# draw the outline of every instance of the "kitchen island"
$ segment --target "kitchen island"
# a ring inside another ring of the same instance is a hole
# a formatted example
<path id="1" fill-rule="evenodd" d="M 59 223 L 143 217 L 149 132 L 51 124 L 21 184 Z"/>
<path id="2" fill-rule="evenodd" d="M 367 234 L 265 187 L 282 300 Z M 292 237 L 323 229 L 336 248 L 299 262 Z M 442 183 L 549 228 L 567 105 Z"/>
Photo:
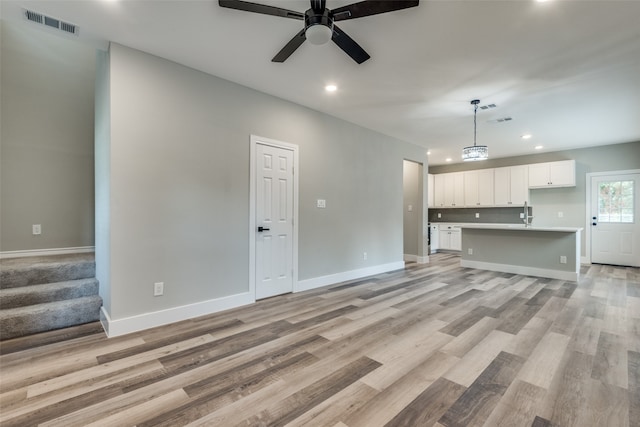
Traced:
<path id="1" fill-rule="evenodd" d="M 461 260 L 460 265 L 464 267 L 574 281 L 578 280 L 580 268 L 580 233 L 583 228 L 563 227 L 539 227 L 519 225 L 463 225 L 462 229 Z"/>

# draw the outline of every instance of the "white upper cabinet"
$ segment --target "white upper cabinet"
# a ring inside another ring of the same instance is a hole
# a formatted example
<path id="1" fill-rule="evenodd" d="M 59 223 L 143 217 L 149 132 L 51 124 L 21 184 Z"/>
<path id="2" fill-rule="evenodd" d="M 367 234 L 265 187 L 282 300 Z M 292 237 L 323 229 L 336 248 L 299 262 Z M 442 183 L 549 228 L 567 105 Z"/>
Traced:
<path id="1" fill-rule="evenodd" d="M 529 165 L 529 188 L 571 187 L 575 185 L 575 160 L 533 164 Z"/>
<path id="2" fill-rule="evenodd" d="M 464 203 L 466 207 L 483 206 L 494 206 L 494 169 L 484 169 L 464 172 Z"/>
<path id="3" fill-rule="evenodd" d="M 445 179 L 444 183 L 445 189 L 445 194 L 444 198 L 445 206 L 450 207 L 464 207 L 464 174 L 460 171 L 455 173 L 451 173 L 445 174 Z"/>
<path id="4" fill-rule="evenodd" d="M 434 207 L 464 207 L 464 177 L 462 172 L 458 172 L 454 173 L 450 173 L 438 174 L 434 176 Z"/>
<path id="5" fill-rule="evenodd" d="M 428 174 L 428 192 L 427 196 L 428 200 L 428 207 L 434 207 L 435 200 L 434 197 L 435 184 L 434 181 L 434 175 L 432 174 Z"/>
<path id="6" fill-rule="evenodd" d="M 494 169 L 494 204 L 497 206 L 520 206 L 529 201 L 528 170 L 527 164 L 520 166 L 515 166 L 499 168 Z"/>

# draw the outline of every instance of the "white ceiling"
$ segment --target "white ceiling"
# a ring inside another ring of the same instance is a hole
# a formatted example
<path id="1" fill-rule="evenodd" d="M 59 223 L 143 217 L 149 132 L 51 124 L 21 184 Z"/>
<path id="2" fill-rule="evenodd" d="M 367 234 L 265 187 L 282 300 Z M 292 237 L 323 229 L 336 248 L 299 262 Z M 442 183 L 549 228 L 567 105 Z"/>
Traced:
<path id="1" fill-rule="evenodd" d="M 301 21 L 220 8 L 215 0 L 121 0 L 23 1 L 1 0 L 2 20 L 21 20 L 22 6 L 80 26 L 79 41 L 103 46 L 112 41 L 147 52 L 323 112 L 429 149 L 431 165 L 443 164 L 448 156 L 458 163 L 462 147 L 473 144 L 473 109 L 469 101 L 478 97 L 482 105 L 495 103 L 498 108 L 478 111 L 478 144 L 487 144 L 492 158 L 534 153 L 534 145 L 543 145 L 543 152 L 640 140 L 640 1 L 534 0 L 489 1 L 479 0 L 422 0 L 417 8 L 340 22 L 339 26 L 369 53 L 372 58 L 359 66 L 332 43 L 318 47 L 305 42 L 285 63 L 271 63 L 271 58 L 303 27 Z M 310 7 L 307 0 L 254 0 L 258 2 L 303 12 Z M 327 7 L 332 9 L 355 1 L 327 0 Z M 339 89 L 330 95 L 323 90 L 326 84 L 335 83 Z M 499 123 L 491 122 L 501 117 L 513 117 L 511 121 Z M 525 141 L 519 137 L 530 132 L 534 137 Z"/>

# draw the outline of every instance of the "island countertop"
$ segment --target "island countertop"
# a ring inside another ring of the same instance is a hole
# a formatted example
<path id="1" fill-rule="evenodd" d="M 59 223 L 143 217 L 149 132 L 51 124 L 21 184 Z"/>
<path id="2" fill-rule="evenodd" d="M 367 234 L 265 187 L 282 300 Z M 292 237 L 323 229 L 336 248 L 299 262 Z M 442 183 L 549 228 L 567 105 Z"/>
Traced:
<path id="1" fill-rule="evenodd" d="M 579 232 L 583 230 L 583 228 L 573 227 L 563 227 L 541 226 L 531 226 L 525 227 L 524 224 L 460 224 L 460 228 L 481 229 L 506 230 L 523 231 L 539 231 L 562 232 L 570 232 L 574 233 Z"/>

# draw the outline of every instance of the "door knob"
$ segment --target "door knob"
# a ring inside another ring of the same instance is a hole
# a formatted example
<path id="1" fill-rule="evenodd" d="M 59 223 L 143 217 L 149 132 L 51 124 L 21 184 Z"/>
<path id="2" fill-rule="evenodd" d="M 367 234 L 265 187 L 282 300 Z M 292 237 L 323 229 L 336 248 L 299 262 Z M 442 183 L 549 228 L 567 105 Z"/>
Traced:
<path id="1" fill-rule="evenodd" d="M 593 222 L 592 225 L 595 226 L 598 224 L 595 222 Z"/>
<path id="2" fill-rule="evenodd" d="M 264 228 L 266 227 L 259 226 L 258 228 L 258 232 L 269 231 L 270 229 L 268 228 Z"/>

